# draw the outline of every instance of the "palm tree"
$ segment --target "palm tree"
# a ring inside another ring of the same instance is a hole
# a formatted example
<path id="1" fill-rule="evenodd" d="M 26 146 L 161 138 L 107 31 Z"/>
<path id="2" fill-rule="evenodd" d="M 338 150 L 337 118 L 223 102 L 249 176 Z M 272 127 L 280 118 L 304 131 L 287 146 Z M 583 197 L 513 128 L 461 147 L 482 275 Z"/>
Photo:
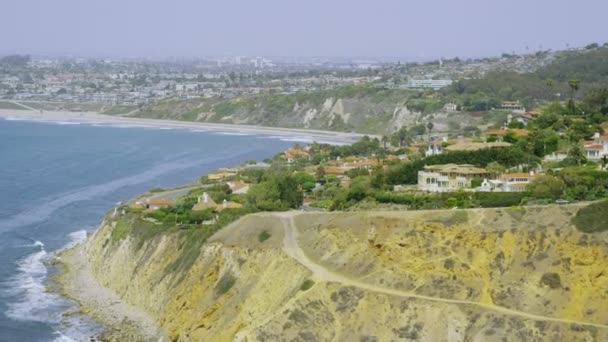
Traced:
<path id="1" fill-rule="evenodd" d="M 429 140 L 430 138 L 431 132 L 434 126 L 435 125 L 431 122 L 428 122 L 426 126 L 427 129 L 429 133 Z"/>
<path id="2" fill-rule="evenodd" d="M 575 115 L 576 111 L 575 100 L 574 100 L 576 93 L 579 89 L 580 85 L 580 81 L 576 80 L 570 80 L 568 83 L 572 91 L 570 101 L 569 101 L 567 106 L 570 110 L 570 115 Z"/>
<path id="3" fill-rule="evenodd" d="M 568 80 L 568 85 L 569 85 L 572 91 L 572 98 L 574 98 L 574 96 L 579 89 L 580 85 L 580 81 L 578 80 L 570 80 L 569 82 Z"/>
<path id="4" fill-rule="evenodd" d="M 568 152 L 568 158 L 575 162 L 576 165 L 579 166 L 585 163 L 586 163 L 587 159 L 582 148 L 578 145 L 573 145 L 573 146 Z"/>
<path id="5" fill-rule="evenodd" d="M 381 139 L 381 140 L 383 144 L 385 150 L 387 148 L 387 144 L 389 141 L 390 140 L 388 136 L 387 135 L 383 135 Z"/>

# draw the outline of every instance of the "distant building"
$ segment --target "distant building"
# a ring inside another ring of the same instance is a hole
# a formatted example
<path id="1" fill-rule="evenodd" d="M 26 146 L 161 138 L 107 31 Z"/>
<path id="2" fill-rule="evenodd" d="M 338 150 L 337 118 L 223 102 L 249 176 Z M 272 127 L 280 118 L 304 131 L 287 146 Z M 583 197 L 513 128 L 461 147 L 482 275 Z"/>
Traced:
<path id="1" fill-rule="evenodd" d="M 598 133 L 596 133 L 591 140 L 585 142 L 583 146 L 587 159 L 596 161 L 601 159 L 605 156 L 608 156 L 608 136 L 602 136 Z"/>
<path id="2" fill-rule="evenodd" d="M 514 102 L 509 101 L 505 101 L 501 103 L 499 108 L 505 110 L 509 110 L 515 113 L 521 114 L 525 114 L 526 110 L 524 106 L 518 101 Z"/>
<path id="3" fill-rule="evenodd" d="M 427 148 L 425 152 L 425 156 L 428 157 L 430 156 L 442 154 L 443 150 L 442 145 L 438 143 L 430 143 L 427 147 Z"/>
<path id="4" fill-rule="evenodd" d="M 458 110 L 458 105 L 453 103 L 448 103 L 444 105 L 443 109 L 447 112 L 457 112 Z"/>
<path id="5" fill-rule="evenodd" d="M 476 178 L 486 179 L 491 174 L 484 169 L 467 164 L 458 165 L 454 164 L 445 164 L 441 165 L 435 165 L 425 166 L 423 171 L 418 171 L 418 186 L 419 190 L 434 192 L 443 192 L 456 191 L 462 189 L 471 189 L 471 181 Z"/>
<path id="6" fill-rule="evenodd" d="M 536 176 L 533 172 L 529 173 L 513 173 L 503 174 L 500 179 L 501 182 L 499 186 L 501 191 L 510 192 L 521 192 L 526 190 L 529 184 Z"/>
<path id="7" fill-rule="evenodd" d="M 412 79 L 408 81 L 407 86 L 409 88 L 430 88 L 436 90 L 443 88 L 452 84 L 454 82 L 451 80 L 443 80 L 423 79 Z"/>

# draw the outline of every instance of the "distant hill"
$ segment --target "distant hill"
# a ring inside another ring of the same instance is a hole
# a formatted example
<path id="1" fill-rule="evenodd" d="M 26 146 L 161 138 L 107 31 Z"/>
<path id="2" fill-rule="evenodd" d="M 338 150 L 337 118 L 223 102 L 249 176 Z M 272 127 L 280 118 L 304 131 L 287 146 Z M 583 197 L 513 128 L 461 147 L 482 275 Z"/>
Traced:
<path id="1" fill-rule="evenodd" d="M 221 123 L 317 129 L 379 134 L 391 133 L 403 126 L 412 126 L 432 121 L 436 132 L 456 132 L 468 127 L 486 128 L 500 126 L 508 114 L 494 111 L 502 101 L 520 101 L 529 109 L 547 101 L 564 100 L 573 95 L 567 81 L 575 79 L 580 81 L 580 89 L 575 95 L 582 98 L 591 88 L 608 87 L 608 47 L 594 47 L 556 53 L 553 62 L 528 73 L 504 70 L 487 72 L 483 77 L 460 80 L 442 91 L 395 89 L 387 89 L 386 83 L 346 86 L 331 90 L 301 92 L 294 94 L 267 94 L 232 98 L 190 99 L 174 98 L 143 106 L 139 111 L 132 111 L 130 115 L 140 117 Z M 442 108 L 447 103 L 456 103 L 463 111 L 446 113 Z M 520 59 L 525 63 L 530 57 L 507 56 L 503 58 Z M 110 109 L 110 113 L 118 114 Z"/>

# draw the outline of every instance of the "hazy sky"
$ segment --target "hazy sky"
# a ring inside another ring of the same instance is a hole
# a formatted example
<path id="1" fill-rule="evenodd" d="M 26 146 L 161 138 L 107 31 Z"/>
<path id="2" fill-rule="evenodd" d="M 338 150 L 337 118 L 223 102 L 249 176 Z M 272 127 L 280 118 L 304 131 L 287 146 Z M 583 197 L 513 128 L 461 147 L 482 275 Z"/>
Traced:
<path id="1" fill-rule="evenodd" d="M 32 53 L 36 54 L 141 57 L 185 57 L 222 54 L 304 56 L 349 56 L 440 57 L 493 55 L 512 51 L 525 52 L 526 46 L 533 50 L 544 48 L 564 48 L 568 42 L 571 46 L 608 41 L 608 0 L 376 0 L 372 1 L 348 0 L 173 0 L 169 1 L 149 0 L 0 0 L 0 53 Z"/>

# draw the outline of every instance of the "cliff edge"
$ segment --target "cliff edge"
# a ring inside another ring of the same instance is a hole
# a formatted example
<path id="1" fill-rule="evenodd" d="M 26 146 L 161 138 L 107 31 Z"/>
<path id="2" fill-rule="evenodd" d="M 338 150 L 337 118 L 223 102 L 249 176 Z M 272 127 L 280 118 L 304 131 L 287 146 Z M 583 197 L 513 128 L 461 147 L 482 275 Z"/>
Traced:
<path id="1" fill-rule="evenodd" d="M 155 231 L 153 223 L 135 221 L 127 216 L 106 219 L 100 228 L 82 247 L 92 274 L 101 285 L 111 290 L 125 302 L 149 316 L 169 339 L 179 341 L 244 341 L 267 340 L 330 341 L 386 341 L 395 340 L 482 341 L 507 339 L 513 341 L 575 340 L 608 340 L 608 233 L 586 234 L 577 229 L 571 220 L 585 204 L 523 208 L 355 213 L 304 213 L 296 212 L 248 215 L 204 240 L 190 230 Z"/>

